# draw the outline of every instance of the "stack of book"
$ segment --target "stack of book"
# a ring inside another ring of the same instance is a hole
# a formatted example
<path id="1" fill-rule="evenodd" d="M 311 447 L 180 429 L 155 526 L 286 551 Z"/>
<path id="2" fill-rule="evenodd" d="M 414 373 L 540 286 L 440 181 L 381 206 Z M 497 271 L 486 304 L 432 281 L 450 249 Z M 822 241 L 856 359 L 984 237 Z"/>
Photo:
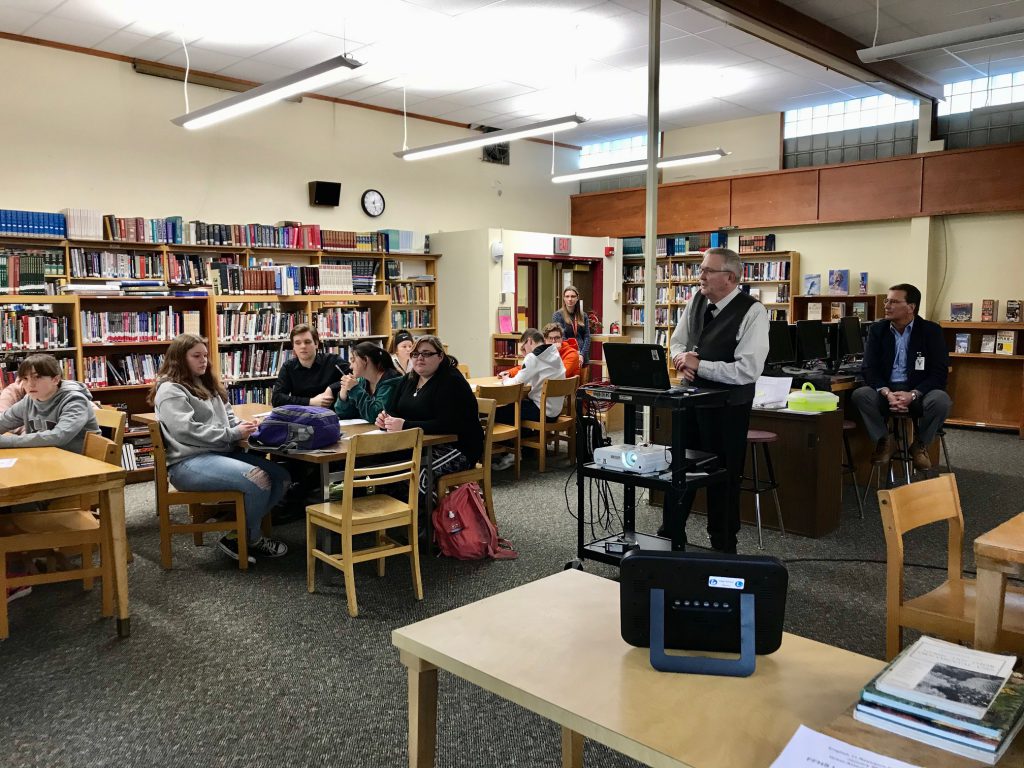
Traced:
<path id="1" fill-rule="evenodd" d="M 922 637 L 904 651 L 864 688 L 854 713 L 857 720 L 989 765 L 994 765 L 1006 751 L 1024 724 L 1024 676 L 1012 671 L 1017 657 L 981 652 L 929 637 Z"/>

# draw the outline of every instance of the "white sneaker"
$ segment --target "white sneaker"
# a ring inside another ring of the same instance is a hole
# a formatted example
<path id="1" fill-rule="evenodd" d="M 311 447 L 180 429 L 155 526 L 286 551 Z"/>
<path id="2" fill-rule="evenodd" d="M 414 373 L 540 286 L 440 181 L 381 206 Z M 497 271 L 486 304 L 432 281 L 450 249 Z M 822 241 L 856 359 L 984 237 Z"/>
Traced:
<path id="1" fill-rule="evenodd" d="M 497 459 L 492 462 L 492 469 L 500 471 L 508 469 L 514 465 L 515 461 L 513 454 L 509 453 L 503 454 Z"/>
<path id="2" fill-rule="evenodd" d="M 256 541 L 249 544 L 249 550 L 259 556 L 273 558 L 281 557 L 287 553 L 288 549 L 287 545 L 282 541 L 265 537 L 261 537 Z"/>

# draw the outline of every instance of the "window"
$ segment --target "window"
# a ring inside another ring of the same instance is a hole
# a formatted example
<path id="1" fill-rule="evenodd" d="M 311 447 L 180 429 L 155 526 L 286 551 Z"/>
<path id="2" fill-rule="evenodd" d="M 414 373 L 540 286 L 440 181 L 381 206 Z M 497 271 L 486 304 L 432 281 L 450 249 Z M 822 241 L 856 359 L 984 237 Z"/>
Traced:
<path id="1" fill-rule="evenodd" d="M 937 113 L 939 117 L 969 112 L 977 109 L 1005 105 L 1013 103 L 1024 102 L 1024 71 L 1008 74 L 1004 74 L 961 81 L 944 86 L 944 100 L 938 104 Z"/>
<path id="2" fill-rule="evenodd" d="M 583 169 L 629 161 L 646 160 L 647 154 L 647 138 L 646 134 L 626 138 L 586 145 L 582 147 L 580 155 L 580 168 Z"/>
<path id="3" fill-rule="evenodd" d="M 784 138 L 787 139 L 871 127 L 916 120 L 918 112 L 917 100 L 898 99 L 890 95 L 880 95 L 785 111 L 784 116 Z"/>

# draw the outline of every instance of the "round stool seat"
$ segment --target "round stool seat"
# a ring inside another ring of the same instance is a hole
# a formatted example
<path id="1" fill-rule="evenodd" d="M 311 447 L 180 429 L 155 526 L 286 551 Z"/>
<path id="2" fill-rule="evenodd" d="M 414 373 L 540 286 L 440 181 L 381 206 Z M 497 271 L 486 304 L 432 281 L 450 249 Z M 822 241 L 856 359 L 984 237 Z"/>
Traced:
<path id="1" fill-rule="evenodd" d="M 776 442 L 778 439 L 778 435 L 774 432 L 759 430 L 748 430 L 747 437 L 747 441 L 750 443 L 767 443 Z"/>
<path id="2" fill-rule="evenodd" d="M 856 429 L 857 425 L 853 420 L 844 419 L 842 426 L 843 430 L 851 430 Z"/>

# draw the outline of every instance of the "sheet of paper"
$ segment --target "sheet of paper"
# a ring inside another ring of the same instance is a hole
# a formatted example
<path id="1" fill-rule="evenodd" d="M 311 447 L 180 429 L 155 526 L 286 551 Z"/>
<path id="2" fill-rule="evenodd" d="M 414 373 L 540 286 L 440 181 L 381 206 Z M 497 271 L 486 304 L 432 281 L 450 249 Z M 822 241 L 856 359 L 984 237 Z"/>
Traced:
<path id="1" fill-rule="evenodd" d="M 769 407 L 775 405 L 784 405 L 787 401 L 787 397 L 790 391 L 792 383 L 792 377 L 781 377 L 761 376 L 756 380 L 753 407 Z"/>
<path id="2" fill-rule="evenodd" d="M 506 293 L 514 293 L 516 289 L 515 270 L 502 270 L 502 285 L 501 292 Z"/>
<path id="3" fill-rule="evenodd" d="M 801 725 L 777 759 L 771 764 L 770 768 L 806 768 L 811 765 L 820 768 L 921 768 L 917 766 L 854 746 Z"/>
<path id="4" fill-rule="evenodd" d="M 363 419 L 356 418 L 354 419 L 345 419 L 339 420 L 339 426 L 343 427 L 347 426 L 362 425 L 371 423 Z"/>
<path id="5" fill-rule="evenodd" d="M 267 417 L 271 415 L 272 411 L 268 411 L 264 412 L 258 413 L 252 415 L 252 418 L 259 419 Z"/>
<path id="6" fill-rule="evenodd" d="M 9 468 L 14 466 L 18 458 L 7 458 L 5 459 L 0 459 L 0 468 Z"/>

